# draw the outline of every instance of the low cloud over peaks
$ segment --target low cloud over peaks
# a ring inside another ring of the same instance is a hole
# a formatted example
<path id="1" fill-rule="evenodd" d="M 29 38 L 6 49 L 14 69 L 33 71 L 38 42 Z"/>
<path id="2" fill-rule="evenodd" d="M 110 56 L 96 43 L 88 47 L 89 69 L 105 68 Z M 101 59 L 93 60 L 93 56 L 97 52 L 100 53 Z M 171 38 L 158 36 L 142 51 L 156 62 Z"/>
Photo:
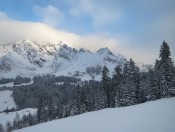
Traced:
<path id="1" fill-rule="evenodd" d="M 104 36 L 100 35 L 96 35 L 96 34 L 88 36 L 82 36 L 72 33 L 60 30 L 55 29 L 43 23 L 32 22 L 28 22 L 18 21 L 10 19 L 6 19 L 8 20 L 0 20 L 0 43 L 3 44 L 14 42 L 18 40 L 27 39 L 34 41 L 43 42 L 52 42 L 57 43 L 61 41 L 64 43 L 68 44 L 70 46 L 78 48 L 83 48 L 88 49 L 94 51 L 102 47 L 106 47 L 107 46 L 112 49 L 116 44 L 114 41 Z"/>

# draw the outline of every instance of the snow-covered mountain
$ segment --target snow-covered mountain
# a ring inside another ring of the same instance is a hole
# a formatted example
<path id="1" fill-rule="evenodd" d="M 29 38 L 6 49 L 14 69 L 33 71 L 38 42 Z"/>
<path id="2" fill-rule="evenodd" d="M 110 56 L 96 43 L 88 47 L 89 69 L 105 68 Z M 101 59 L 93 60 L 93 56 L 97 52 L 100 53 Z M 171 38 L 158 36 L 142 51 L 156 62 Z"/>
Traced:
<path id="1" fill-rule="evenodd" d="M 30 127 L 18 130 L 15 132 L 49 132 L 47 131 L 55 132 L 59 131 L 64 132 L 174 132 L 175 130 L 175 124 L 174 126 L 175 118 L 175 113 L 174 115 L 175 107 L 175 98 L 171 98 L 167 99 L 163 99 L 149 102 L 133 106 L 120 108 L 106 109 L 94 112 L 90 112 L 86 113 L 76 116 L 66 118 L 52 121 L 40 124 Z"/>
<path id="2" fill-rule="evenodd" d="M 57 75 L 73 76 L 82 78 L 82 80 L 87 80 L 93 78 L 99 80 L 100 76 L 99 72 L 104 65 L 107 65 L 112 74 L 115 65 L 122 65 L 126 62 L 126 58 L 119 54 L 114 54 L 107 48 L 101 48 L 95 52 L 91 52 L 87 50 L 83 49 L 76 49 L 68 46 L 68 45 L 61 43 L 61 42 L 57 44 L 53 43 L 42 43 L 34 42 L 27 40 L 19 41 L 13 43 L 4 45 L 0 45 L 0 78 L 14 78 L 18 75 L 26 77 L 32 77 L 37 75 L 46 74 L 53 74 Z"/>

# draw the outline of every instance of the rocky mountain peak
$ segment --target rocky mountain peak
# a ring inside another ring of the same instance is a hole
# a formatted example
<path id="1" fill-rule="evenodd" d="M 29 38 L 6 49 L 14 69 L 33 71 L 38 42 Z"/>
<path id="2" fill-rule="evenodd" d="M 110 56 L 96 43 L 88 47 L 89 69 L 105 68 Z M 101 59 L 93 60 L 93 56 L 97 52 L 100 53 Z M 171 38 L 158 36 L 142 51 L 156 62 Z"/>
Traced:
<path id="1" fill-rule="evenodd" d="M 98 49 L 96 53 L 100 55 L 104 54 L 105 56 L 105 54 L 112 55 L 114 54 L 110 51 L 110 49 L 106 47 L 104 48 L 100 48 L 99 51 Z"/>

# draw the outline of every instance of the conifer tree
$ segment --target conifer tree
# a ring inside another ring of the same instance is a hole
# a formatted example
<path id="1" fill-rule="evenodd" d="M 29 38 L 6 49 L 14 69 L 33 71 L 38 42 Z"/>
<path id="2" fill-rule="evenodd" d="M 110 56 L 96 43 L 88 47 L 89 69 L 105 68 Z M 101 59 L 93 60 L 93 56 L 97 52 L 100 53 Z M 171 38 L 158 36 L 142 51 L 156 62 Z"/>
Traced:
<path id="1" fill-rule="evenodd" d="M 14 120 L 13 123 L 13 130 L 16 130 L 14 129 L 20 128 L 18 121 L 19 123 L 20 119 L 20 118 L 18 113 L 17 112 Z"/>
<path id="2" fill-rule="evenodd" d="M 154 73 L 152 69 L 149 69 L 148 78 L 147 84 L 148 82 L 147 86 L 148 92 L 147 99 L 148 101 L 152 100 L 156 100 L 157 96 L 156 98 L 157 88 L 154 82 L 154 77 L 155 79 Z"/>
<path id="3" fill-rule="evenodd" d="M 160 83 L 161 85 L 160 81 L 161 83 L 160 72 L 160 61 L 156 59 L 155 65 L 154 68 L 154 83 L 156 91 L 156 98 L 159 99 L 160 99 Z"/>
<path id="4" fill-rule="evenodd" d="M 62 117 L 62 108 L 60 102 L 57 103 L 56 113 L 57 119 L 63 118 Z"/>
<path id="5" fill-rule="evenodd" d="M 28 121 L 29 126 L 31 126 L 35 124 L 34 119 L 35 119 L 34 116 L 30 115 L 32 114 L 30 112 L 28 116 L 27 115 Z"/>
<path id="6" fill-rule="evenodd" d="M 138 103 L 138 98 L 139 84 L 140 83 L 139 80 L 140 82 L 139 77 L 139 70 L 137 66 L 136 66 L 134 61 L 131 59 L 130 58 L 129 68 L 129 72 L 128 70 L 129 74 L 129 79 L 128 77 L 129 81 L 128 79 L 129 82 L 128 82 L 130 86 L 131 91 L 132 99 L 133 102 L 131 103 L 135 104 Z"/>
<path id="7" fill-rule="evenodd" d="M 107 107 L 109 107 L 110 108 L 114 98 L 113 97 L 113 91 L 111 82 L 111 78 L 109 76 L 109 71 L 107 67 L 105 66 L 104 65 L 102 72 L 102 87 L 106 95 L 107 99 Z"/>
<path id="8" fill-rule="evenodd" d="M 50 100 L 48 108 L 48 120 L 50 121 L 56 118 L 55 106 L 54 108 L 53 104 L 53 100 L 51 96 L 50 99 Z"/>
<path id="9" fill-rule="evenodd" d="M 42 123 L 45 122 L 46 110 L 45 112 L 44 101 L 44 97 L 42 96 L 40 96 L 38 105 L 37 118 L 38 123 Z"/>
<path id="10" fill-rule="evenodd" d="M 115 106 L 118 107 L 119 106 L 120 92 L 122 77 L 122 70 L 120 65 L 119 65 L 115 67 L 114 72 L 112 78 L 112 85 L 115 95 L 114 93 L 115 102 Z"/>
<path id="11" fill-rule="evenodd" d="M 123 71 L 122 86 L 120 92 L 120 105 L 122 106 L 126 106 L 133 105 L 138 103 L 138 98 L 140 97 L 138 97 L 140 81 L 139 78 L 139 71 L 138 67 L 136 67 L 134 62 L 131 58 L 129 62 L 130 63 L 125 64 Z"/>
<path id="12" fill-rule="evenodd" d="M 140 83 L 139 98 L 139 102 L 142 103 L 146 102 L 147 101 L 148 89 L 147 91 L 148 85 L 147 87 L 148 83 L 148 73 L 146 72 L 141 72 Z"/>
<path id="13" fill-rule="evenodd" d="M 127 82 L 128 77 L 129 63 L 127 62 L 124 66 L 123 70 L 122 83 L 122 84 L 119 90 L 120 95 L 118 101 L 119 99 L 119 106 L 126 106 L 127 104 L 127 102 L 128 98 L 127 100 L 129 93 L 129 89 L 127 88 L 127 84 L 128 80 Z"/>
<path id="14" fill-rule="evenodd" d="M 95 100 L 96 98 L 95 105 L 95 110 L 98 110 L 103 109 L 107 107 L 107 99 L 104 89 L 101 87 L 100 87 L 97 92 L 96 96 Z"/>
<path id="15" fill-rule="evenodd" d="M 160 57 L 159 55 L 160 59 L 160 90 L 161 96 L 162 98 L 166 97 L 170 97 L 175 95 L 175 78 L 173 68 L 174 66 L 172 61 L 170 57 L 171 53 L 170 55 L 170 49 L 168 45 L 164 40 L 163 43 L 161 46 L 160 53 Z"/>
<path id="16" fill-rule="evenodd" d="M 75 110 L 75 114 L 80 114 L 84 112 L 85 112 L 85 105 L 84 100 L 85 102 L 85 97 L 83 91 L 82 90 L 82 86 L 81 88 L 79 84 L 78 84 L 74 92 L 74 96 L 75 100 L 74 98 L 75 102 L 74 100 L 75 104 L 75 108 L 76 106 Z"/>
<path id="17" fill-rule="evenodd" d="M 81 112 L 80 113 L 81 109 L 81 92 L 82 94 L 81 89 L 79 83 L 76 88 L 76 111 L 77 109 L 76 114 L 80 114 Z"/>

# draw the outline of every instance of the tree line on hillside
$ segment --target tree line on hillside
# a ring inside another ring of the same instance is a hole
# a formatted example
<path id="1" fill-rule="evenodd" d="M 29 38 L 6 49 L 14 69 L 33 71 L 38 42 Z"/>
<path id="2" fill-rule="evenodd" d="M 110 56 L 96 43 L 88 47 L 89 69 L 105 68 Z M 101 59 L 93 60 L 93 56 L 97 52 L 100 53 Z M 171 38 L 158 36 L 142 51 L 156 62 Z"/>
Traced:
<path id="1" fill-rule="evenodd" d="M 107 67 L 105 65 L 102 69 L 101 74 L 101 81 L 95 81 L 93 80 L 81 82 L 75 81 L 75 83 L 64 83 L 60 85 L 53 83 L 55 78 L 50 76 L 40 77 L 36 77 L 34 84 L 26 86 L 15 87 L 13 93 L 14 99 L 16 103 L 20 109 L 31 107 L 34 108 L 38 108 L 37 115 L 29 115 L 33 117 L 30 121 L 33 122 L 28 124 L 29 120 L 22 121 L 26 124 L 24 127 L 35 124 L 40 123 L 46 122 L 54 119 L 58 119 L 70 116 L 81 114 L 86 112 L 100 110 L 106 108 L 122 107 L 134 105 L 162 98 L 172 97 L 175 96 L 175 68 L 172 60 L 170 56 L 170 50 L 168 44 L 164 41 L 161 47 L 160 51 L 159 60 L 156 60 L 154 68 L 151 69 L 147 72 L 141 72 L 132 59 L 131 59 L 123 66 L 117 65 L 114 70 L 113 74 L 111 77 Z M 10 125 L 10 129 L 17 129 L 22 127 L 13 123 Z M 9 128 L 9 123 L 7 127 Z"/>

